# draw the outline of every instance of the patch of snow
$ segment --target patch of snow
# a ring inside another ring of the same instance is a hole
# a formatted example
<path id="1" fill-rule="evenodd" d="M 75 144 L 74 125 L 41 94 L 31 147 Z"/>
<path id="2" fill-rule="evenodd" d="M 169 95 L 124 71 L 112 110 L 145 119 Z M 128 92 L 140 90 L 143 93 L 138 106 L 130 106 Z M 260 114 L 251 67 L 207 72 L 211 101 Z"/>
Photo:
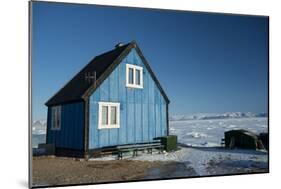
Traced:
<path id="1" fill-rule="evenodd" d="M 173 161 L 185 163 L 188 168 L 189 166 L 193 167 L 198 175 L 210 175 L 207 169 L 208 165 L 210 161 L 218 162 L 223 160 L 227 160 L 223 163 L 231 164 L 233 166 L 245 167 L 246 164 L 248 166 L 252 165 L 253 161 L 258 162 L 262 165 L 266 165 L 268 160 L 267 153 L 253 150 L 229 150 L 221 148 L 207 148 L 185 147 L 181 147 L 181 149 L 177 151 L 169 153 L 159 154 L 142 154 L 136 157 L 131 157 L 127 159 L 142 161 Z"/>
<path id="2" fill-rule="evenodd" d="M 203 133 L 194 132 L 193 132 L 186 133 L 186 136 L 190 136 L 194 138 L 197 138 L 206 137 L 207 135 Z"/>

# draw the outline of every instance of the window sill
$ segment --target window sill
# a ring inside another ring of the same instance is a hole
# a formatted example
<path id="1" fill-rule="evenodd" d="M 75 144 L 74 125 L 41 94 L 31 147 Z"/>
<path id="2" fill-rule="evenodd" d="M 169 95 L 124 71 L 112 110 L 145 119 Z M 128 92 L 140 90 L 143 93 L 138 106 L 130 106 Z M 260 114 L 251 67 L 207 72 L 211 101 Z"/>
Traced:
<path id="1" fill-rule="evenodd" d="M 98 129 L 109 129 L 116 128 L 120 128 L 120 125 L 99 125 Z"/>
<path id="2" fill-rule="evenodd" d="M 126 87 L 128 88 L 132 88 L 143 89 L 143 86 L 139 85 L 133 85 L 127 84 Z"/>

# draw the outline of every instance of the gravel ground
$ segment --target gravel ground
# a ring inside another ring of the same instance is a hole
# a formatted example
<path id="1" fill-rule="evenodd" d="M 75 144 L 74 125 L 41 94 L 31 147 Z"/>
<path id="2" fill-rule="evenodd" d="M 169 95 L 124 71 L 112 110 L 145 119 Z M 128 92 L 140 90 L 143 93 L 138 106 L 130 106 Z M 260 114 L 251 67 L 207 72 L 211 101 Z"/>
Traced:
<path id="1" fill-rule="evenodd" d="M 90 183 L 110 182 L 117 181 L 125 181 L 134 180 L 151 179 L 164 178 L 188 176 L 192 176 L 196 175 L 195 171 L 190 167 L 186 167 L 186 165 L 182 163 L 176 162 L 145 161 L 127 160 L 94 161 L 86 161 L 77 159 L 69 158 L 47 157 L 33 157 L 33 185 L 36 186 L 61 185 L 69 184 Z"/>

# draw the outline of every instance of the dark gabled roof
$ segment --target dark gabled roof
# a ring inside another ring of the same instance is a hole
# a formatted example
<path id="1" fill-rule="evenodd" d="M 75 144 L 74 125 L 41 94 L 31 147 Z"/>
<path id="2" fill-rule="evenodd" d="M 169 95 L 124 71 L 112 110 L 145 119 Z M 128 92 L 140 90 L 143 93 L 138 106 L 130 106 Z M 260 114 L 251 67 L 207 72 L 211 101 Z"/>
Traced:
<path id="1" fill-rule="evenodd" d="M 56 105 L 65 103 L 69 102 L 80 101 L 84 100 L 90 96 L 94 91 L 109 75 L 114 69 L 123 59 L 130 51 L 134 47 L 138 53 L 155 81 L 166 101 L 169 103 L 169 99 L 165 93 L 155 75 L 152 71 L 149 65 L 145 59 L 142 53 L 135 42 L 132 42 L 122 46 L 117 47 L 114 49 L 98 56 L 93 59 L 79 72 L 63 87 L 52 97 L 45 103 L 48 106 Z M 85 78 L 86 74 L 92 73 L 96 72 L 96 83 L 91 83 L 87 82 Z"/>

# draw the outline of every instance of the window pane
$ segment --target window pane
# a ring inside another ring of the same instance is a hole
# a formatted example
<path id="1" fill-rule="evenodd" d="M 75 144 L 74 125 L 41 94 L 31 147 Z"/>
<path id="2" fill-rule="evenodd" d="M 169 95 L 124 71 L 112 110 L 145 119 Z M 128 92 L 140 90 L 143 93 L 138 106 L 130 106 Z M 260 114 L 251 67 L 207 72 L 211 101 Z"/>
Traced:
<path id="1" fill-rule="evenodd" d="M 136 85 L 140 85 L 140 70 L 136 69 Z"/>
<path id="2" fill-rule="evenodd" d="M 108 123 L 108 107 L 106 106 L 102 106 L 102 125 L 107 125 Z"/>
<path id="3" fill-rule="evenodd" d="M 134 72 L 133 74 L 133 69 L 131 68 L 129 68 L 129 84 L 134 84 L 134 74 L 133 76 Z"/>
<path id="4" fill-rule="evenodd" d="M 61 106 L 54 106 L 56 107 L 52 107 L 52 129 L 60 129 L 61 125 Z"/>
<path id="5" fill-rule="evenodd" d="M 61 108 L 59 105 L 57 108 L 57 127 L 59 130 L 61 123 L 60 124 L 61 121 Z"/>
<path id="6" fill-rule="evenodd" d="M 117 124 L 117 107 L 115 106 L 111 106 L 111 122 L 110 120 L 111 124 Z"/>
<path id="7" fill-rule="evenodd" d="M 57 129 L 58 127 L 58 109 L 59 108 L 55 107 L 55 123 L 54 128 Z"/>

